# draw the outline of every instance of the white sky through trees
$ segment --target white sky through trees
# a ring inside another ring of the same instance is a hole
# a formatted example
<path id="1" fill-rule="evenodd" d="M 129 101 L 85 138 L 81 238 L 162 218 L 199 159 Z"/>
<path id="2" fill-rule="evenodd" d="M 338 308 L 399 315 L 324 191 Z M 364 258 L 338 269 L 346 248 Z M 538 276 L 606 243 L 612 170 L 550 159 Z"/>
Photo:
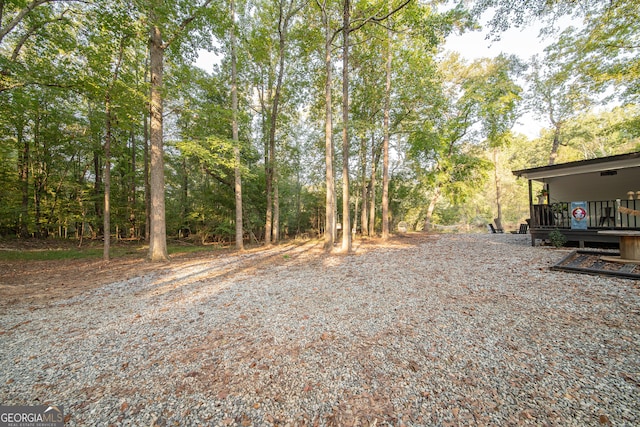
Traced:
<path id="1" fill-rule="evenodd" d="M 482 21 L 483 29 L 458 35 L 454 34 L 448 37 L 446 43 L 443 48 L 443 52 L 450 51 L 456 51 L 464 58 L 470 61 L 481 58 L 493 58 L 503 53 L 509 55 L 516 55 L 523 61 L 529 61 L 532 56 L 536 55 L 543 56 L 545 48 L 555 42 L 561 32 L 572 25 L 577 27 L 581 26 L 580 22 L 573 20 L 569 17 L 560 18 L 555 26 L 556 30 L 553 35 L 548 35 L 544 37 L 539 36 L 542 24 L 538 23 L 522 28 L 513 28 L 498 34 L 499 40 L 495 40 L 495 36 L 490 34 L 490 29 L 487 24 L 490 16 L 486 15 Z M 537 138 L 543 128 L 548 127 L 548 123 L 542 123 L 530 114 L 524 114 L 513 128 L 514 132 L 523 134 L 532 139 Z M 525 82 L 520 78 L 519 83 L 525 88 Z"/>
<path id="2" fill-rule="evenodd" d="M 538 37 L 542 26 L 539 22 L 523 28 L 512 28 L 499 34 L 499 40 L 495 40 L 494 36 L 490 35 L 490 29 L 487 24 L 490 16 L 486 15 L 482 22 L 483 28 L 478 31 L 468 31 L 461 35 L 453 34 L 447 38 L 447 41 L 443 47 L 441 52 L 456 51 L 469 62 L 480 58 L 493 58 L 502 53 L 516 55 L 524 61 L 528 61 L 533 55 L 543 55 L 544 50 L 548 45 L 552 44 L 560 33 L 570 25 L 580 26 L 579 22 L 573 21 L 567 17 L 560 19 L 556 25 L 557 31 L 554 36 Z M 532 139 L 537 138 L 541 130 L 549 125 L 536 120 L 532 115 L 526 114 L 521 117 L 513 128 L 514 132 L 523 134 Z M 220 61 L 215 53 L 200 49 L 199 55 L 194 65 L 210 73 L 213 71 L 213 66 Z M 520 83 L 524 88 L 525 82 L 521 79 Z"/>

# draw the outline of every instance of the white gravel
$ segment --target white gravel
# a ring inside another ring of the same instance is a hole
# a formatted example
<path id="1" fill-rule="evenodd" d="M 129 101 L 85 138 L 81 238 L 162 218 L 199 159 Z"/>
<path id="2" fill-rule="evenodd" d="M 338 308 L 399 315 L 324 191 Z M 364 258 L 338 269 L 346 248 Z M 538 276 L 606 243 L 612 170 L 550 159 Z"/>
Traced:
<path id="1" fill-rule="evenodd" d="M 529 235 L 447 235 L 400 239 L 389 247 L 358 249 L 354 255 L 325 255 L 314 245 L 286 246 L 177 264 L 169 273 L 146 275 L 92 289 L 72 298 L 42 305 L 14 304 L 0 314 L 0 405 L 63 404 L 70 426 L 142 426 L 401 425 L 414 426 L 481 425 L 640 426 L 640 281 L 549 271 L 567 252 L 530 245 Z"/>

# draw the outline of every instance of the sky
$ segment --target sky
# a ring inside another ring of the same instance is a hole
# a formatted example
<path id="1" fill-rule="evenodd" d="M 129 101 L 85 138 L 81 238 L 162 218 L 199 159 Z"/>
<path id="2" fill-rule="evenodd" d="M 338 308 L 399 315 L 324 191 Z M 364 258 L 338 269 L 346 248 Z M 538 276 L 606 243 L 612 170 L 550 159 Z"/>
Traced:
<path id="1" fill-rule="evenodd" d="M 457 51 L 464 57 L 468 59 L 475 59 L 485 57 L 496 57 L 501 53 L 517 55 L 523 59 L 527 59 L 533 55 L 538 54 L 542 54 L 545 47 L 552 42 L 550 39 L 541 40 L 538 38 L 539 26 L 535 26 L 522 29 L 512 28 L 501 34 L 501 39 L 497 42 L 486 38 L 489 31 L 488 29 L 450 36 L 444 46 L 445 50 Z"/>

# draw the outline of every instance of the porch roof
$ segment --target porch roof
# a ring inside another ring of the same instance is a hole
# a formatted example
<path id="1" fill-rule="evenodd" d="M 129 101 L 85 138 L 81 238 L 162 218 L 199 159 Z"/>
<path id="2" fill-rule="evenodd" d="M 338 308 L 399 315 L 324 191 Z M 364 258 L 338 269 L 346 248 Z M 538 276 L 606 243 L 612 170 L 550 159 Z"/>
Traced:
<path id="1" fill-rule="evenodd" d="M 614 171 L 627 168 L 640 167 L 640 152 L 633 152 L 631 153 L 579 161 L 578 161 L 513 171 L 512 173 L 518 177 L 523 177 L 532 180 L 543 180 L 547 178 L 598 172 Z"/>

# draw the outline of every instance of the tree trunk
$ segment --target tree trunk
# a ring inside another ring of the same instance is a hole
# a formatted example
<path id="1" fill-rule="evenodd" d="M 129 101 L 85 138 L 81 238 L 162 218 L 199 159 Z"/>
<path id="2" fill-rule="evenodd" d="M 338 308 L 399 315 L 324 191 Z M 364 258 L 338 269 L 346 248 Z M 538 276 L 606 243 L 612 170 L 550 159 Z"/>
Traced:
<path id="1" fill-rule="evenodd" d="M 267 160 L 266 173 L 266 206 L 265 229 L 265 245 L 270 245 L 271 243 L 273 224 L 272 220 L 273 216 L 273 196 L 272 169 L 268 164 L 271 162 Z"/>
<path id="2" fill-rule="evenodd" d="M 264 238 L 265 245 L 271 245 L 273 208 L 272 197 L 272 174 L 270 156 L 270 145 L 268 136 L 270 132 L 269 124 L 270 116 L 268 113 L 261 114 L 262 124 L 262 128 L 264 139 L 264 154 L 265 176 L 266 208 Z M 266 97 L 263 89 L 260 96 L 261 107 L 261 111 L 266 112 L 267 110 L 267 105 L 266 100 L 271 99 L 271 87 L 272 85 L 269 72 L 269 76 L 267 79 L 267 93 Z M 264 87 L 264 81 L 262 83 Z"/>
<path id="3" fill-rule="evenodd" d="M 244 250 L 243 237 L 242 186 L 241 173 L 240 147 L 238 125 L 238 101 L 237 78 L 237 60 L 235 28 L 235 2 L 231 0 L 231 13 L 232 23 L 230 35 L 231 41 L 231 48 L 232 82 L 231 86 L 232 104 L 232 138 L 234 142 L 234 182 L 235 204 L 235 248 L 239 250 Z"/>
<path id="4" fill-rule="evenodd" d="M 102 187 L 103 183 L 102 179 L 103 175 L 103 167 L 101 163 L 100 154 L 96 148 L 93 153 L 93 163 L 94 167 L 95 179 L 93 191 L 94 201 L 94 206 L 95 214 L 98 219 L 103 219 L 103 207 L 100 201 L 100 197 L 102 194 Z"/>
<path id="5" fill-rule="evenodd" d="M 111 178 L 110 171 L 111 163 L 110 159 L 111 155 L 111 139 L 112 135 L 111 130 L 111 102 L 109 94 L 107 94 L 105 102 L 105 134 L 104 153 L 105 157 L 104 172 L 104 198 L 103 233 L 104 240 L 103 253 L 103 261 L 109 261 L 110 255 L 110 200 Z"/>
<path id="6" fill-rule="evenodd" d="M 377 159 L 375 143 L 375 137 L 372 133 L 372 152 L 371 175 L 369 187 L 369 230 L 369 236 L 375 236 L 375 218 L 376 196 L 376 189 Z"/>
<path id="7" fill-rule="evenodd" d="M 169 261 L 166 242 L 165 202 L 164 183 L 163 138 L 163 111 L 162 88 L 164 48 L 162 44 L 162 36 L 160 28 L 155 24 L 155 20 L 152 15 L 150 50 L 151 88 L 151 97 L 150 108 L 151 112 L 150 129 L 150 197 L 151 201 L 149 250 L 148 257 L 150 261 Z"/>
<path id="8" fill-rule="evenodd" d="M 326 9 L 323 12 L 323 17 L 325 29 L 325 70 L 326 74 L 325 89 L 325 170 L 326 176 L 325 180 L 326 188 L 325 211 L 324 248 L 327 251 L 333 250 L 336 234 L 336 206 L 335 179 L 333 162 L 334 156 L 333 140 L 332 117 L 332 69 L 331 50 L 332 38 L 329 19 Z"/>
<path id="9" fill-rule="evenodd" d="M 440 197 L 441 192 L 439 187 L 436 187 L 430 199 L 429 206 L 428 206 L 424 224 L 423 231 L 428 232 L 431 225 L 431 219 L 437 203 Z"/>
<path id="10" fill-rule="evenodd" d="M 300 173 L 301 169 L 300 160 L 299 156 L 297 156 L 296 161 L 296 230 L 295 235 L 296 237 L 300 236 L 301 232 L 301 215 L 302 209 L 301 192 L 302 186 L 300 177 Z"/>
<path id="11" fill-rule="evenodd" d="M 367 163 L 366 142 L 366 138 L 363 137 L 361 140 L 360 150 L 361 162 L 361 197 L 362 201 L 361 212 L 361 231 L 363 236 L 368 235 L 369 231 L 368 226 L 368 199 L 367 182 L 366 169 Z"/>
<path id="12" fill-rule="evenodd" d="M 391 39 L 392 35 L 391 28 L 391 19 L 389 19 L 389 25 L 387 28 L 387 44 L 386 77 L 383 125 L 383 177 L 382 200 L 382 239 L 385 240 L 389 238 L 389 147 L 390 131 L 389 127 L 390 111 L 391 85 L 391 72 L 392 60 Z M 392 5 L 390 0 L 388 4 L 389 13 L 391 13 Z"/>
<path id="13" fill-rule="evenodd" d="M 272 239 L 272 243 L 277 244 L 279 240 L 280 232 L 280 220 L 279 197 L 279 189 L 277 171 L 274 170 L 273 189 L 273 216 Z"/>
<path id="14" fill-rule="evenodd" d="M 189 181 L 187 159 L 183 155 L 182 160 L 182 186 L 181 215 L 182 219 L 181 228 L 186 225 L 186 219 L 189 213 L 188 205 L 189 197 Z"/>
<path id="15" fill-rule="evenodd" d="M 500 181 L 498 175 L 498 148 L 494 147 L 493 151 L 494 173 L 494 179 L 496 191 L 497 218 L 495 222 L 501 229 L 502 219 L 501 194 L 501 188 Z"/>
<path id="16" fill-rule="evenodd" d="M 22 145 L 22 151 L 20 155 L 19 171 L 20 175 L 20 184 L 22 199 L 18 235 L 23 238 L 28 237 L 29 233 L 28 229 L 29 201 L 29 173 L 30 151 L 30 146 L 29 139 L 24 137 L 24 133 L 23 124 L 21 123 L 16 126 L 18 144 Z"/>
<path id="17" fill-rule="evenodd" d="M 285 14 L 282 6 L 282 2 L 280 2 L 278 29 L 279 39 L 279 48 L 278 53 L 279 57 L 278 70 L 274 97 L 272 102 L 270 130 L 269 137 L 269 169 L 270 173 L 268 177 L 268 192 L 267 197 L 268 201 L 272 197 L 271 201 L 274 205 L 273 210 L 274 210 L 272 219 L 271 224 L 267 224 L 265 234 L 272 233 L 272 240 L 264 243 L 277 243 L 279 235 L 279 204 L 277 188 L 277 169 L 275 152 L 276 148 L 276 135 L 278 111 L 282 88 L 285 69 L 285 63 L 286 43 L 289 20 L 289 16 Z M 268 206 L 268 213 L 271 207 Z"/>
<path id="18" fill-rule="evenodd" d="M 561 144 L 561 129 L 562 125 L 559 123 L 554 123 L 554 137 L 550 154 L 549 159 L 548 165 L 554 165 L 557 159 L 558 155 L 559 148 Z"/>
<path id="19" fill-rule="evenodd" d="M 150 240 L 151 208 L 151 203 L 149 174 L 149 153 L 149 128 L 148 121 L 151 113 L 145 113 L 144 118 L 144 127 L 143 131 L 144 145 L 143 157 L 144 191 L 145 217 L 145 224 L 144 239 L 147 244 Z"/>
<path id="20" fill-rule="evenodd" d="M 129 233 L 129 238 L 136 238 L 136 204 L 137 200 L 136 191 L 136 170 L 137 166 L 136 145 L 136 140 L 133 128 L 130 133 L 131 151 L 131 177 L 129 193 L 129 220 L 130 224 Z"/>
<path id="21" fill-rule="evenodd" d="M 112 121 L 111 98 L 111 91 L 117 80 L 124 53 L 124 44 L 121 42 L 118 56 L 110 87 L 108 87 L 105 97 L 105 142 L 104 146 L 105 156 L 104 181 L 104 212 L 103 233 L 104 239 L 103 256 L 103 260 L 108 261 L 110 257 L 110 204 L 111 176 L 110 172 L 111 164 Z"/>
<path id="22" fill-rule="evenodd" d="M 342 86 L 343 94 L 342 113 L 343 123 L 342 138 L 343 184 L 342 235 L 342 246 L 341 248 L 343 252 L 350 252 L 352 243 L 351 238 L 350 210 L 349 195 L 349 137 L 348 133 L 349 117 L 349 72 L 348 68 L 349 48 L 350 18 L 350 0 L 344 0 L 343 11 L 343 77 Z"/>

